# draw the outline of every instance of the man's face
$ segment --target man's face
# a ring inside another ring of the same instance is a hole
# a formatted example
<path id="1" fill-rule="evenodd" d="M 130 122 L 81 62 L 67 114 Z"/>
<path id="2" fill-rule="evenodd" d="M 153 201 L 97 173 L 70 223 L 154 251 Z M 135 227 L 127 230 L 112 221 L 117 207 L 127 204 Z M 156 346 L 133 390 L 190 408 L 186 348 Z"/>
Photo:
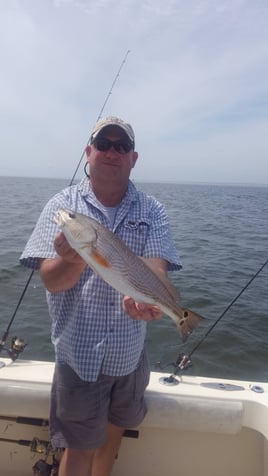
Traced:
<path id="1" fill-rule="evenodd" d="M 110 181 L 120 182 L 124 183 L 128 181 L 132 169 L 135 165 L 138 155 L 132 148 L 130 151 L 125 152 L 125 147 L 123 146 L 129 142 L 124 132 L 118 126 L 109 126 L 102 131 L 98 136 L 96 141 L 86 149 L 87 153 L 87 158 L 90 168 L 90 175 L 92 179 L 101 179 L 102 181 L 106 179 Z M 116 145 L 109 144 L 109 141 L 116 141 Z M 109 147 L 108 150 L 99 150 L 103 148 Z"/>

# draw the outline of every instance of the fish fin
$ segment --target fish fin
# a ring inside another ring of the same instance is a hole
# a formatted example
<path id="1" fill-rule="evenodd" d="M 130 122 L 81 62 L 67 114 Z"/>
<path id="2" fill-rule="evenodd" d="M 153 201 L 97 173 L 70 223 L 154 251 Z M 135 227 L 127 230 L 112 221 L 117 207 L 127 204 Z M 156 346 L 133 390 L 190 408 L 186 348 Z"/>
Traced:
<path id="1" fill-rule="evenodd" d="M 193 331 L 205 318 L 194 312 L 188 309 L 180 307 L 179 318 L 179 319 L 176 323 L 177 326 L 180 332 L 182 339 L 183 342 L 185 342 L 189 336 Z"/>
<path id="2" fill-rule="evenodd" d="M 91 252 L 91 257 L 101 266 L 106 268 L 110 268 L 111 267 L 111 263 L 100 253 L 99 253 L 96 249 Z"/>

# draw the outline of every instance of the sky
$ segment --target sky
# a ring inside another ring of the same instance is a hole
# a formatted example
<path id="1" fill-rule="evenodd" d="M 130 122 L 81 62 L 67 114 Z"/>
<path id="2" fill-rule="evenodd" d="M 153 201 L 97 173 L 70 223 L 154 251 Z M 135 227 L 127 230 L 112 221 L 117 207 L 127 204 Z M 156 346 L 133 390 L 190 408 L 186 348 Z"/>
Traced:
<path id="1" fill-rule="evenodd" d="M 131 176 L 135 181 L 268 184 L 268 2 L 263 0 L 18 0 L 0 0 L 0 175 L 38 177 L 71 178 L 87 143 L 92 128 L 103 108 L 102 116 L 118 115 L 133 125 L 136 137 L 136 149 L 140 155 Z M 78 178 L 84 173 L 80 168 Z"/>

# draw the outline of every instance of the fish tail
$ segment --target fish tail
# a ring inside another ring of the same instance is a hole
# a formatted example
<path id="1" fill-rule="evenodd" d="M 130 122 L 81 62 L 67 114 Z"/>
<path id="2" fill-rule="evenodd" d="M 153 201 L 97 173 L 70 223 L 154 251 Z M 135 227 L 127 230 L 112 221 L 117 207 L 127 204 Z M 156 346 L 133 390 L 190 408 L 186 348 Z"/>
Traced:
<path id="1" fill-rule="evenodd" d="M 183 342 L 185 342 L 194 330 L 205 318 L 194 312 L 188 309 L 180 307 L 178 311 L 173 314 L 173 318 L 179 331 Z M 177 319 L 174 319 L 175 315 Z"/>

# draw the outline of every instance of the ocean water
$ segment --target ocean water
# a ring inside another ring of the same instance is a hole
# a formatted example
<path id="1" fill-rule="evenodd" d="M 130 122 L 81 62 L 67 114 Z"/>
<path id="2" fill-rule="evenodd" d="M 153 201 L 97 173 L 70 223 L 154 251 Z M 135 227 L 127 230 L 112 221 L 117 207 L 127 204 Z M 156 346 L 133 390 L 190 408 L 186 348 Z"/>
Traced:
<path id="1" fill-rule="evenodd" d="M 207 319 L 190 337 L 185 344 L 181 343 L 178 333 L 171 319 L 167 317 L 148 325 L 147 342 L 152 370 L 160 368 L 171 373 L 175 361 L 180 353 L 190 354 L 216 321 L 268 258 L 268 186 L 252 186 L 193 184 L 135 184 L 165 204 L 170 220 L 174 240 L 183 262 L 183 270 L 170 274 L 171 280 L 180 293 L 182 305 L 199 313 Z M 186 372 L 190 374 L 260 381 L 268 381 L 268 269 L 267 265 L 224 316 L 192 355 L 192 365 Z M 31 272 L 19 265 L 19 257 L 44 205 L 53 194 L 69 184 L 67 180 L 0 177 L 0 337 L 5 332 Z M 9 337 L 18 336 L 27 342 L 22 359 L 53 360 L 54 354 L 50 339 L 50 319 L 47 311 L 44 288 L 37 273 L 35 272 L 9 332 Z"/>

